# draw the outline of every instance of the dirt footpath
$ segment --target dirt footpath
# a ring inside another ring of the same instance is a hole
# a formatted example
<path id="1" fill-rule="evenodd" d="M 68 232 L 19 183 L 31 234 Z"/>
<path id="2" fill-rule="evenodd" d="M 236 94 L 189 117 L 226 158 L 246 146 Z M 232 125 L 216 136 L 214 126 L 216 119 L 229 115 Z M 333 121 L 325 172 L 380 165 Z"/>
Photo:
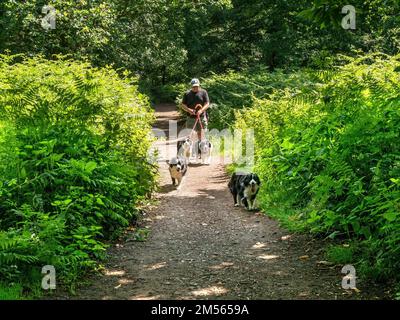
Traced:
<path id="1" fill-rule="evenodd" d="M 192 165 L 180 190 L 176 190 L 170 186 L 171 182 L 166 165 L 161 165 L 160 191 L 157 195 L 160 204 L 148 211 L 143 222 L 151 231 L 146 242 L 135 242 L 129 234 L 127 240 L 110 248 L 109 253 L 111 258 L 103 274 L 93 277 L 91 285 L 81 289 L 73 299 L 350 299 L 359 299 L 361 295 L 354 292 L 347 293 L 341 287 L 342 276 L 339 269 L 320 262 L 323 258 L 319 244 L 303 236 L 290 235 L 273 220 L 259 213 L 249 213 L 239 208 L 235 208 L 227 187 L 228 179 L 222 164 L 213 164 L 209 166 Z M 159 121 L 158 126 L 165 130 L 169 120 L 178 118 L 175 107 L 170 105 L 159 105 L 156 110 Z"/>

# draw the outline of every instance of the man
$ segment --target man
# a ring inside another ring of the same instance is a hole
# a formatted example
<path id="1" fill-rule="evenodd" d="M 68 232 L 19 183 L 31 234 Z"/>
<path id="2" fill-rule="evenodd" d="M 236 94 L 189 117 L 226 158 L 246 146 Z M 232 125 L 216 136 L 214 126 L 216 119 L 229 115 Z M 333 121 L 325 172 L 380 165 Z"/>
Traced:
<path id="1" fill-rule="evenodd" d="M 197 115 L 200 115 L 201 120 L 203 124 L 204 129 L 207 129 L 208 122 L 206 110 L 210 107 L 210 103 L 209 98 L 207 91 L 201 88 L 199 79 L 194 78 L 191 82 L 192 89 L 185 93 L 182 102 L 182 108 L 188 113 L 188 117 L 186 123 L 186 128 L 192 129 L 193 128 L 197 118 Z M 199 141 L 203 140 L 202 139 L 202 133 L 200 123 L 198 123 L 195 129 L 197 133 Z M 199 105 L 201 106 L 197 109 L 194 108 Z"/>

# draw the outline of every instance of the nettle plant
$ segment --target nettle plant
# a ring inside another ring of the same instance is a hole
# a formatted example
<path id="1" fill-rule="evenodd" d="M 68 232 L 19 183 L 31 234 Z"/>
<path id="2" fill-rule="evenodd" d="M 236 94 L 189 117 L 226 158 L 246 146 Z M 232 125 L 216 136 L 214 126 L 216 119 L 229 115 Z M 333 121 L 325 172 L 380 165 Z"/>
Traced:
<path id="1" fill-rule="evenodd" d="M 151 127 L 154 117 L 147 98 L 138 91 L 135 79 L 125 75 L 123 79 L 111 68 L 94 69 L 89 63 L 77 62 L 61 57 L 51 61 L 40 58 L 27 59 L 22 56 L 2 56 L 0 60 L 0 263 L 0 274 L 15 282 L 21 280 L 23 275 L 38 274 L 43 265 L 54 265 L 64 281 L 72 285 L 82 273 L 97 266 L 96 261 L 104 256 L 105 241 L 117 236 L 123 228 L 134 222 L 139 212 L 138 203 L 151 192 L 155 185 L 155 168 L 147 161 L 147 153 L 150 146 Z M 25 283 L 32 283 L 36 276 L 30 276 Z"/>

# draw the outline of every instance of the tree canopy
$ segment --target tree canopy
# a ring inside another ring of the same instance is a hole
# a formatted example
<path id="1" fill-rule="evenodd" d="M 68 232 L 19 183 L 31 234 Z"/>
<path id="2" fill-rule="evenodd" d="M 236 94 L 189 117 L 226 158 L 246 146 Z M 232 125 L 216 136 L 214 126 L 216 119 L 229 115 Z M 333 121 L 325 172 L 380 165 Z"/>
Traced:
<path id="1" fill-rule="evenodd" d="M 55 54 L 68 54 L 79 59 L 85 56 L 98 66 L 111 64 L 118 68 L 124 68 L 141 76 L 153 85 L 179 81 L 184 77 L 198 76 L 212 72 L 223 72 L 230 69 L 238 70 L 262 63 L 271 69 L 312 65 L 330 54 L 379 51 L 390 54 L 397 53 L 400 47 L 399 36 L 399 3 L 395 0 L 353 1 L 357 22 L 355 30 L 344 30 L 339 26 L 344 16 L 341 11 L 347 1 L 321 0 L 255 0 L 250 2 L 241 0 L 173 0 L 113 0 L 109 1 L 35 0 L 21 2 L 8 0 L 0 3 L 0 52 L 39 54 L 49 57 Z M 39 23 L 44 16 L 42 9 L 46 3 L 56 9 L 56 29 L 45 32 Z"/>

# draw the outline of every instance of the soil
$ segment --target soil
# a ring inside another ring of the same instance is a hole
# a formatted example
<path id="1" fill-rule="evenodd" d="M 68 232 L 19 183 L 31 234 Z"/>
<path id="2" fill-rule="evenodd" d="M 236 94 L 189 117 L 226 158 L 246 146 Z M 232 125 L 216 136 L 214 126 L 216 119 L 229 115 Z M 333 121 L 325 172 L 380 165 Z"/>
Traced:
<path id="1" fill-rule="evenodd" d="M 341 288 L 342 279 L 341 266 L 332 266 L 324 260 L 322 243 L 305 235 L 290 234 L 275 221 L 268 217 L 268 213 L 248 212 L 242 208 L 235 208 L 227 186 L 228 178 L 223 164 L 214 163 L 209 166 L 199 165 L 191 165 L 179 191 L 172 187 L 167 166 L 163 161 L 167 158 L 165 154 L 160 163 L 160 189 L 156 196 L 158 204 L 148 209 L 141 223 L 141 228 L 146 228 L 150 230 L 147 240 L 141 242 L 135 241 L 136 230 L 128 232 L 124 240 L 110 248 L 108 253 L 110 258 L 102 273 L 94 276 L 90 280 L 90 284 L 79 289 L 75 296 L 62 295 L 60 299 L 212 299 L 372 299 L 377 298 L 373 293 L 365 291 L 345 290 Z M 179 116 L 174 105 L 156 105 L 156 112 L 158 120 L 157 127 L 167 131 L 169 120 L 178 120 Z M 172 144 L 169 150 L 176 150 L 176 145 Z M 164 143 L 159 141 L 158 146 Z"/>

